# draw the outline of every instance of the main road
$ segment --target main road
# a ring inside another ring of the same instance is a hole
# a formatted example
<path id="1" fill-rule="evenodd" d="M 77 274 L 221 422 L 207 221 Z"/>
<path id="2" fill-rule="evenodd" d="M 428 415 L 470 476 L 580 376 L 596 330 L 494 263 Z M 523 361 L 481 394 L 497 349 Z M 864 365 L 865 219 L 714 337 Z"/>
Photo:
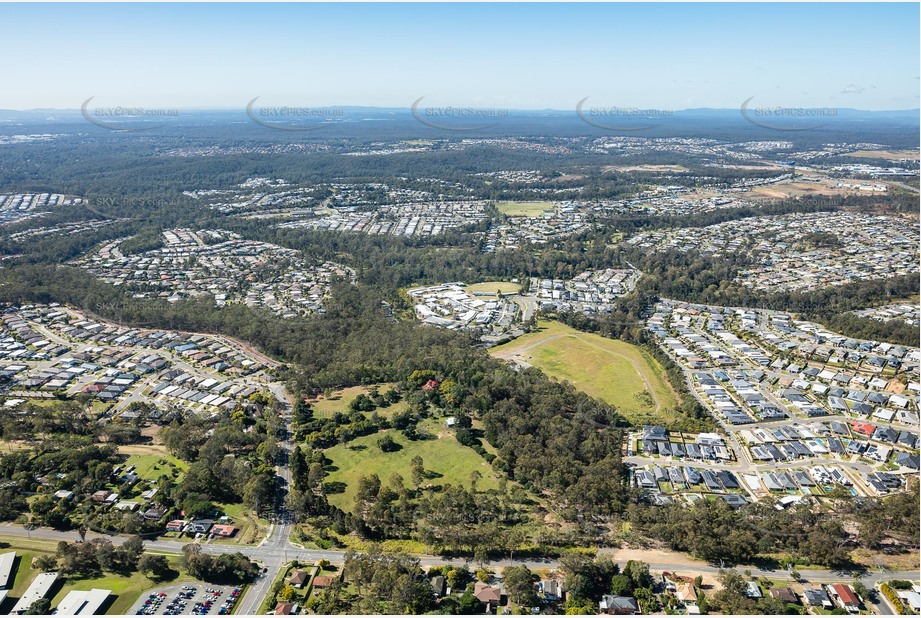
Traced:
<path id="1" fill-rule="evenodd" d="M 267 572 L 261 573 L 247 592 L 240 607 L 240 614 L 252 615 L 257 613 L 272 583 L 284 565 L 294 559 L 306 562 L 316 562 L 324 559 L 334 563 L 343 564 L 345 553 L 340 551 L 307 550 L 296 547 L 289 540 L 290 524 L 281 512 L 280 521 L 270 528 L 267 537 L 258 546 L 242 546 L 223 544 L 202 544 L 203 553 L 220 554 L 240 552 L 263 565 Z M 721 567 L 701 561 L 690 559 L 681 554 L 656 551 L 601 549 L 599 553 L 609 555 L 613 560 L 622 562 L 628 559 L 639 559 L 648 562 L 651 570 L 657 572 L 668 571 L 690 576 L 703 575 L 716 576 Z M 0 536 L 75 541 L 79 538 L 76 532 L 63 532 L 42 528 L 29 531 L 21 526 L 5 524 L 0 526 Z M 853 581 L 854 573 L 832 570 L 816 570 L 800 569 L 800 579 L 815 584 Z M 878 570 L 860 572 L 859 577 L 868 588 L 872 588 L 882 581 L 893 579 L 917 580 L 918 571 L 892 571 Z M 525 565 L 532 569 L 560 568 L 559 560 L 552 559 L 511 560 L 503 559 L 491 561 L 488 566 L 498 570 L 508 566 Z M 765 577 L 775 580 L 793 580 L 788 571 L 767 569 L 744 565 L 736 565 L 739 570 L 748 569 L 753 577 Z M 158 540 L 145 543 L 146 551 L 157 553 L 180 553 L 185 543 L 165 540 Z M 469 565 L 469 560 L 417 554 L 423 567 L 448 564 L 456 566 Z M 89 532 L 85 538 L 108 538 L 115 544 L 123 543 L 127 536 L 111 537 Z"/>
<path id="2" fill-rule="evenodd" d="M 291 433 L 292 403 L 289 395 L 282 384 L 275 383 L 268 386 L 279 402 L 284 426 L 281 442 L 283 451 L 276 468 L 279 490 L 274 519 L 267 531 L 266 537 L 256 546 L 247 546 L 211 543 L 201 544 L 202 552 L 212 554 L 241 553 L 262 565 L 262 571 L 249 588 L 241 603 L 239 613 L 245 615 L 256 615 L 272 584 L 286 563 L 295 559 L 306 562 L 325 560 L 342 565 L 346 552 L 302 549 L 290 542 L 291 519 L 284 505 L 284 498 L 290 482 L 289 455 L 294 446 Z M 600 553 L 608 554 L 615 560 L 640 559 L 650 564 L 650 570 L 679 572 L 690 575 L 705 574 L 716 575 L 721 567 L 686 557 L 679 553 L 645 552 L 638 550 L 601 549 Z M 45 528 L 27 529 L 20 525 L 0 524 L 0 536 L 73 542 L 79 540 L 78 532 L 64 532 Z M 800 570 L 800 578 L 810 582 L 821 583 L 851 581 L 853 574 L 829 570 Z M 917 571 L 895 572 L 880 571 L 860 573 L 860 578 L 869 589 L 887 579 L 917 580 Z M 490 568 L 497 569 L 524 564 L 531 569 L 558 568 L 561 564 L 555 559 L 502 560 L 489 561 Z M 180 553 L 187 543 L 168 540 L 145 541 L 145 550 L 156 553 Z M 424 567 L 448 564 L 458 566 L 469 564 L 469 560 L 422 554 L 417 556 Z M 742 565 L 737 568 L 751 570 L 752 576 L 792 580 L 788 572 Z M 123 543 L 129 536 L 110 536 L 88 531 L 86 539 L 107 538 L 117 545 Z"/>

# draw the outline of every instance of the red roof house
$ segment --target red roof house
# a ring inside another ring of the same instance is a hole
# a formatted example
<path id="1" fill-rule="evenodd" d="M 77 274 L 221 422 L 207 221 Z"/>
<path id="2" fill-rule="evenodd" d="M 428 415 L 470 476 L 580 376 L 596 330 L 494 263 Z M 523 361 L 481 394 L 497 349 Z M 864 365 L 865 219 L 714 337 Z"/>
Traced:
<path id="1" fill-rule="evenodd" d="M 860 607 L 860 600 L 850 586 L 845 584 L 834 584 L 832 588 L 842 607 L 850 612 L 858 612 Z"/>

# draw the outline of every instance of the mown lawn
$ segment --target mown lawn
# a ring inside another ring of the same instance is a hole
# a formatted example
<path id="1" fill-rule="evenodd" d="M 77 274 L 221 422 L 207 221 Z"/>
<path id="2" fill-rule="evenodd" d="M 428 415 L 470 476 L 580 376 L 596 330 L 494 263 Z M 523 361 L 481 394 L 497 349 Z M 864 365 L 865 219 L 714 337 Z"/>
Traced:
<path id="1" fill-rule="evenodd" d="M 478 490 L 498 489 L 498 478 L 489 464 L 475 452 L 457 442 L 452 431 L 446 428 L 443 419 L 430 419 L 420 424 L 420 430 L 433 435 L 432 439 L 409 441 L 399 431 L 389 430 L 358 438 L 344 445 L 338 445 L 324 451 L 336 470 L 330 473 L 324 482 L 340 482 L 346 485 L 344 493 L 329 494 L 329 502 L 347 511 L 353 510 L 359 478 L 374 473 L 381 479 L 382 485 L 387 485 L 394 471 L 403 476 L 405 487 L 412 488 L 411 461 L 417 455 L 422 458 L 427 475 L 423 485 L 443 486 L 447 484 L 470 486 L 471 472 L 478 471 L 482 476 L 477 485 Z M 377 445 L 378 438 L 387 435 L 402 446 L 400 450 L 388 453 L 382 452 Z"/>
<path id="2" fill-rule="evenodd" d="M 74 578 L 60 578 L 53 590 L 52 607 L 56 607 L 70 590 L 88 590 L 93 588 L 110 589 L 112 593 L 105 614 L 112 615 L 126 614 L 142 592 L 158 585 L 193 580 L 187 574 L 180 573 L 178 556 L 167 556 L 176 578 L 165 582 L 154 582 L 138 572 L 122 575 L 106 573 L 99 577 L 82 579 Z M 55 554 L 57 542 L 37 539 L 21 539 L 17 537 L 5 538 L 0 553 L 15 551 L 18 557 L 14 564 L 15 574 L 8 598 L 0 609 L 0 614 L 9 612 L 40 571 L 31 567 L 33 558 L 45 554 Z"/>
<path id="3" fill-rule="evenodd" d="M 115 599 L 110 598 L 108 607 L 106 611 L 106 615 L 122 615 L 127 614 L 131 607 L 143 592 L 155 587 L 169 585 L 185 581 L 194 581 L 193 578 L 179 572 L 179 556 L 168 556 L 172 568 L 177 577 L 167 581 L 153 581 L 138 572 L 125 575 L 104 574 L 102 577 L 82 579 L 70 579 L 54 597 L 51 605 L 55 608 L 70 590 L 88 590 L 93 588 L 110 589 Z"/>
<path id="4" fill-rule="evenodd" d="M 482 293 L 488 293 L 494 296 L 497 291 L 505 294 L 518 293 L 522 285 L 515 283 L 500 281 L 493 281 L 466 285 L 466 290 L 471 293 L 477 292 Z"/>
<path id="5" fill-rule="evenodd" d="M 503 202 L 498 202 L 496 206 L 500 213 L 513 217 L 538 217 L 546 210 L 553 210 L 555 205 L 551 202 L 521 202 L 505 201 Z"/>
<path id="6" fill-rule="evenodd" d="M 142 479 L 155 482 L 162 475 L 166 475 L 172 477 L 172 470 L 177 469 L 183 472 L 188 469 L 188 464 L 168 454 L 158 455 L 153 454 L 149 455 L 144 455 L 134 454 L 129 456 L 126 462 L 126 466 L 135 466 L 134 472 Z M 181 479 L 181 473 L 176 480 Z"/>

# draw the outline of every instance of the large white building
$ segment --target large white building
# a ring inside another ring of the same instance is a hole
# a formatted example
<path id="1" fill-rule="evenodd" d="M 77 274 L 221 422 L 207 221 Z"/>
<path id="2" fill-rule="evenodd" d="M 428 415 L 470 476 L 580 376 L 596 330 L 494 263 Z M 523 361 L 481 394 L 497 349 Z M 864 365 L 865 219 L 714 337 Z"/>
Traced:
<path id="1" fill-rule="evenodd" d="M 16 614 L 23 614 L 35 602 L 47 596 L 59 575 L 57 572 L 44 572 L 38 574 L 33 580 L 25 592 L 14 607 L 11 613 Z"/>
<path id="2" fill-rule="evenodd" d="M 10 552 L 0 555 L 0 589 L 7 589 L 11 586 L 12 570 L 16 556 L 16 552 Z"/>
<path id="3" fill-rule="evenodd" d="M 99 610 L 111 594 L 111 590 L 99 589 L 95 588 L 87 591 L 81 590 L 74 590 L 69 592 L 60 603 L 57 608 L 56 613 L 58 615 L 74 616 L 79 615 L 95 615 L 99 613 Z"/>

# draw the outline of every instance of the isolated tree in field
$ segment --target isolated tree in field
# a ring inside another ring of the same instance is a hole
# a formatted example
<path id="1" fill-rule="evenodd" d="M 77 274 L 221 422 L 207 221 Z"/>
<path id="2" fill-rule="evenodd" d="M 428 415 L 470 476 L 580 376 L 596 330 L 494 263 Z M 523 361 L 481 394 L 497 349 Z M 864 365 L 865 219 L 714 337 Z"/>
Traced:
<path id="1" fill-rule="evenodd" d="M 377 440 L 377 444 L 379 449 L 384 453 L 398 451 L 401 447 L 398 443 L 394 441 L 392 437 L 388 435 L 385 435 Z"/>
<path id="2" fill-rule="evenodd" d="M 488 550 L 484 545 L 479 545 L 474 548 L 474 555 L 473 553 L 474 562 L 482 569 L 487 564 L 489 560 L 489 555 Z"/>
<path id="3" fill-rule="evenodd" d="M 482 479 L 482 475 L 478 470 L 472 471 L 470 476 L 471 492 L 475 494 L 476 492 L 478 482 Z"/>
<path id="4" fill-rule="evenodd" d="M 123 565 L 130 570 L 135 569 L 139 560 L 143 553 L 143 540 L 138 536 L 132 536 L 123 543 L 119 549 L 119 558 Z"/>
<path id="5" fill-rule="evenodd" d="M 418 490 L 422 483 L 424 478 L 424 463 L 422 458 L 417 455 L 411 461 L 411 471 L 412 481 L 416 489 Z"/>

